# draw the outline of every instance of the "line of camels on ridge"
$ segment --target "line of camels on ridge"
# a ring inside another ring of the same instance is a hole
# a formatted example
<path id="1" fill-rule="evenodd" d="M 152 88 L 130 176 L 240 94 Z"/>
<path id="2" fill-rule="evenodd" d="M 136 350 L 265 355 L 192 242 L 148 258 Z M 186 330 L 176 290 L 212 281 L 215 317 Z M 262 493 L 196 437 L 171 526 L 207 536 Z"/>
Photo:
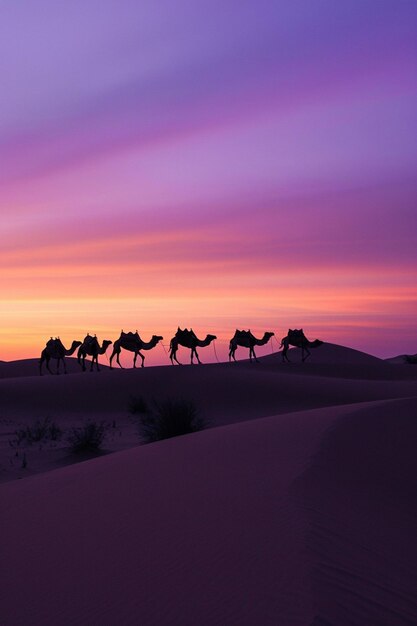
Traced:
<path id="1" fill-rule="evenodd" d="M 73 341 L 71 347 L 66 349 L 59 337 L 51 337 L 42 351 L 39 363 L 40 375 L 44 362 L 48 371 L 52 374 L 49 364 L 52 359 L 57 360 L 57 374 L 62 361 L 65 374 L 67 373 L 65 357 L 73 355 L 77 349 L 77 358 L 82 370 L 86 370 L 85 360 L 87 356 L 91 357 L 90 372 L 95 367 L 99 371 L 98 356 L 106 353 L 109 346 L 113 343 L 113 350 L 109 360 L 111 369 L 113 369 L 113 360 L 115 356 L 117 364 L 122 368 L 119 357 L 122 349 L 134 353 L 133 367 L 136 368 L 137 356 L 141 357 L 141 367 L 144 367 L 145 356 L 141 352 L 153 349 L 164 337 L 157 335 L 153 335 L 149 342 L 143 341 L 137 331 L 125 333 L 122 329 L 120 336 L 114 343 L 109 340 L 103 340 L 101 346 L 96 335 L 87 334 L 83 341 Z M 181 364 L 177 358 L 177 352 L 180 345 L 191 350 L 191 365 L 196 357 L 198 363 L 201 364 L 197 349 L 211 344 L 217 337 L 212 334 L 207 334 L 205 339 L 199 339 L 192 329 L 182 329 L 178 327 L 177 331 L 171 340 L 169 347 L 169 357 L 172 364 Z M 254 348 L 266 344 L 275 334 L 271 332 L 265 332 L 262 338 L 256 338 L 250 330 L 237 330 L 229 343 L 229 361 L 236 361 L 235 353 L 239 346 L 249 348 L 249 359 L 258 362 Z M 281 339 L 280 349 L 283 348 L 281 360 L 289 362 L 287 352 L 290 345 L 302 349 L 302 362 L 310 356 L 309 348 L 315 348 L 323 344 L 321 340 L 309 341 L 304 334 L 303 329 L 289 329 L 287 335 Z"/>

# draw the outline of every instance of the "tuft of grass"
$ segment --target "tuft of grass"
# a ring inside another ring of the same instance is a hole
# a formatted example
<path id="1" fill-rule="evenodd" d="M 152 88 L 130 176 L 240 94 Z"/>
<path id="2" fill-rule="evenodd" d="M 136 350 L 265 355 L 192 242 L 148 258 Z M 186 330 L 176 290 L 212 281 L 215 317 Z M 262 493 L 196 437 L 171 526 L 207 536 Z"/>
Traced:
<path id="1" fill-rule="evenodd" d="M 192 433 L 206 428 L 207 424 L 205 420 L 201 417 L 193 401 L 168 399 L 161 402 L 154 402 L 154 410 L 145 413 L 141 413 L 139 417 L 139 433 L 141 438 L 144 443 L 149 443 L 165 439 Z"/>
<path id="2" fill-rule="evenodd" d="M 143 396 L 131 396 L 128 406 L 128 412 L 134 415 L 141 414 L 145 414 L 149 412 L 149 407 L 147 402 Z"/>
<path id="3" fill-rule="evenodd" d="M 46 441 L 46 440 L 57 441 L 62 437 L 62 429 L 49 417 L 47 417 L 42 420 L 38 419 L 30 426 L 15 431 L 15 440 L 17 445 L 24 443 L 29 444 Z"/>
<path id="4" fill-rule="evenodd" d="M 95 452 L 100 450 L 107 434 L 108 426 L 105 422 L 88 421 L 82 427 L 72 427 L 67 434 L 67 440 L 70 446 L 72 452 L 76 453 L 85 452 Z"/>

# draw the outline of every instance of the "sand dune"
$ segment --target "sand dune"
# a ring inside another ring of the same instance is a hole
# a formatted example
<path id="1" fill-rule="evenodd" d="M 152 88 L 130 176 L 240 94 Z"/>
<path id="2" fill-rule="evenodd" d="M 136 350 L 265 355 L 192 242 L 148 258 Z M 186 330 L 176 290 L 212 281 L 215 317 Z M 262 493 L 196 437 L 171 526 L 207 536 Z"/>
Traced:
<path id="1" fill-rule="evenodd" d="M 189 367 L 163 367 L 61 376 L 14 376 L 0 381 L 2 476 L 7 482 L 0 485 L 2 563 L 6 576 L 0 587 L 2 622 L 9 626 L 32 624 L 131 624 L 196 626 L 377 625 L 416 624 L 417 553 L 415 548 L 416 502 L 417 368 L 391 364 L 350 349 L 326 344 L 314 352 L 309 363 L 300 364 L 298 351 L 291 352 L 292 364 L 283 365 L 278 354 L 263 358 L 259 364 L 243 362 Z M 8 467 L 10 451 L 7 440 L 15 426 L 48 414 L 65 426 L 88 417 L 114 419 L 121 434 L 107 444 L 107 451 L 126 449 L 75 465 L 67 450 L 32 450 L 29 468 L 24 471 Z M 142 447 L 127 414 L 127 402 L 131 393 L 152 397 L 191 397 L 212 424 L 208 430 Z"/>
<path id="2" fill-rule="evenodd" d="M 0 379 L 7 378 L 39 376 L 39 358 L 34 358 L 32 359 L 25 359 L 7 362 L 5 361 L 0 361 Z M 68 374 L 80 373 L 80 366 L 76 358 L 72 357 L 67 357 L 65 358 Z M 57 364 L 56 360 L 51 360 L 50 365 L 50 369 L 55 373 L 57 369 Z M 49 375 L 44 362 L 42 369 L 43 375 Z M 100 368 L 107 369 L 108 365 L 100 363 Z M 61 363 L 60 370 L 63 376 L 63 367 Z"/>
<path id="3" fill-rule="evenodd" d="M 180 624 L 186 625 L 367 624 L 413 624 L 417 619 L 415 599 L 417 556 L 414 545 L 416 514 L 415 488 L 416 460 L 413 444 L 417 430 L 414 399 L 307 411 L 250 421 L 134 449 L 1 487 L 2 513 L 3 565 L 7 574 L 0 591 L 6 624 Z"/>
<path id="4" fill-rule="evenodd" d="M 417 624 L 417 544 L 415 540 L 415 530 L 417 526 L 417 457 L 415 451 L 417 436 L 417 398 L 369 406 L 354 412 L 326 433 L 310 465 L 297 481 L 294 489 L 305 512 L 308 523 L 306 541 L 311 559 L 310 575 L 316 608 L 316 624 L 377 624 L 383 626 Z"/>
<path id="5" fill-rule="evenodd" d="M 66 376 L 20 377 L 0 380 L 0 408 L 4 416 L 24 416 L 28 413 L 51 414 L 55 416 L 80 414 L 113 415 L 125 412 L 129 397 L 133 394 L 142 394 L 148 397 L 178 396 L 195 398 L 216 425 L 288 411 L 394 397 L 410 396 L 414 393 L 417 368 L 393 366 L 368 355 L 329 344 L 315 351 L 310 363 L 297 362 L 295 354 L 293 363 L 283 364 L 278 354 L 265 357 L 256 365 L 247 361 L 199 366 L 164 366 L 148 368 L 78 373 Z M 349 366 L 356 376 L 347 376 L 345 370 Z M 324 383 L 322 377 L 334 379 Z M 226 415 L 226 422 L 218 414 Z"/>
<path id="6" fill-rule="evenodd" d="M 105 447 L 108 452 L 119 450 L 139 444 L 137 429 L 128 413 L 128 405 L 130 397 L 143 395 L 149 403 L 154 398 L 184 398 L 193 400 L 211 426 L 218 426 L 271 415 L 322 407 L 410 396 L 415 395 L 417 368 L 391 365 L 368 355 L 339 346 L 326 344 L 314 352 L 310 363 L 301 363 L 297 350 L 292 355 L 293 362 L 283 365 L 279 354 L 264 357 L 258 365 L 247 361 L 199 366 L 151 367 L 137 370 L 133 369 L 82 373 L 76 368 L 76 373 L 58 376 L 17 376 L 0 380 L 0 482 L 52 469 L 73 461 L 63 444 L 58 448 L 38 450 L 34 445 L 25 452 L 30 461 L 23 472 L 21 456 L 16 459 L 14 449 L 9 446 L 14 432 L 31 424 L 37 419 L 51 418 L 63 429 L 87 419 L 104 420 L 115 425 Z M 346 368 L 351 368 L 356 376 L 346 375 Z"/>

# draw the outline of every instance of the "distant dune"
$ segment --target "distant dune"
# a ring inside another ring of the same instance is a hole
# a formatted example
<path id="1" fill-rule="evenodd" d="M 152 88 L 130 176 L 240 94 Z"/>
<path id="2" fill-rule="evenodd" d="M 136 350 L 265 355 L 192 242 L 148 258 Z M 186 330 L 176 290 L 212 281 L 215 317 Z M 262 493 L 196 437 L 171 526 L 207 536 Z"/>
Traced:
<path id="1" fill-rule="evenodd" d="M 78 373 L 59 376 L 24 375 L 36 361 L 0 364 L 13 373 L 0 381 L 1 447 L 2 499 L 1 552 L 5 576 L 0 589 L 2 620 L 6 625 L 107 624 L 206 626 L 349 626 L 390 626 L 417 623 L 416 477 L 417 473 L 417 368 L 387 362 L 341 346 L 326 344 L 312 352 L 311 360 L 301 364 L 299 350 L 290 351 L 291 364 L 282 364 L 280 354 L 264 357 L 259 364 L 239 363 Z M 27 450 L 30 465 L 24 470 L 7 442 L 16 427 L 48 414 L 65 427 L 87 418 L 112 420 L 118 425 L 106 451 L 120 451 L 73 465 L 68 450 Z M 190 397 L 211 422 L 209 430 L 141 447 L 126 406 L 132 393 L 147 397 Z"/>
<path id="2" fill-rule="evenodd" d="M 39 376 L 39 358 L 33 359 L 25 359 L 7 362 L 5 361 L 0 361 L 0 378 L 28 377 L 33 376 Z M 81 373 L 81 368 L 76 358 L 70 357 L 66 357 L 66 363 L 68 374 Z M 57 369 L 56 361 L 52 360 L 50 364 L 50 368 L 55 374 Z M 42 370 L 43 375 L 49 375 L 44 362 Z M 108 365 L 104 364 L 100 364 L 100 369 L 107 369 Z M 62 364 L 60 368 L 60 373 L 64 375 Z"/>

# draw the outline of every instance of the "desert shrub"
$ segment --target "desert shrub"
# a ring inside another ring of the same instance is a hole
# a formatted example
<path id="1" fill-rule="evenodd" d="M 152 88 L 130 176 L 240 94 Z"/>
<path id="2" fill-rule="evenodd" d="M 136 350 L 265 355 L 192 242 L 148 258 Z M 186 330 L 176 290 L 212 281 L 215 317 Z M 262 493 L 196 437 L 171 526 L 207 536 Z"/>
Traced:
<path id="1" fill-rule="evenodd" d="M 72 427 L 67 434 L 67 440 L 70 446 L 72 452 L 94 452 L 100 449 L 106 437 L 108 426 L 105 422 L 88 421 L 82 427 Z"/>
<path id="2" fill-rule="evenodd" d="M 16 441 L 17 445 L 24 443 L 30 444 L 38 442 L 42 442 L 47 440 L 56 441 L 60 439 L 62 435 L 62 429 L 49 417 L 47 417 L 42 420 L 38 419 L 31 425 L 21 429 L 16 430 L 15 433 Z"/>
<path id="3" fill-rule="evenodd" d="M 159 403 L 155 401 L 153 410 L 140 414 L 139 419 L 139 433 L 142 440 L 147 443 L 187 434 L 202 430 L 207 426 L 206 422 L 200 415 L 195 405 L 192 401 L 168 399 Z"/>
<path id="4" fill-rule="evenodd" d="M 149 412 L 149 407 L 147 402 L 143 396 L 131 396 L 129 401 L 128 408 L 129 413 L 136 415 L 137 414 L 144 414 Z"/>

